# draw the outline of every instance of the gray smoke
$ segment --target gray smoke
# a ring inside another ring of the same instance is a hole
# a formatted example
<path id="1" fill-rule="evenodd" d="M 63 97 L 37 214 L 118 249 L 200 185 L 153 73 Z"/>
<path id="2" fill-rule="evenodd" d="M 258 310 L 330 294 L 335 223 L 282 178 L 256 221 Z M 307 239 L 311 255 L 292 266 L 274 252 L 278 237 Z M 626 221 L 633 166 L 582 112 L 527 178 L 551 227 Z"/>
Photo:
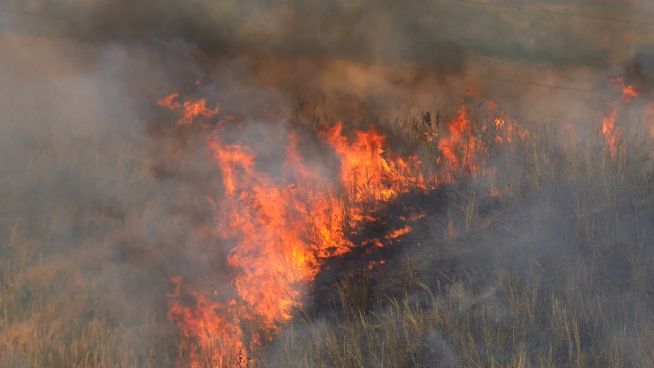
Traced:
<path id="1" fill-rule="evenodd" d="M 220 104 L 225 114 L 234 114 L 266 127 L 270 113 L 281 121 L 330 123 L 341 119 L 351 124 L 375 122 L 392 132 L 392 122 L 421 111 L 452 113 L 466 96 L 466 86 L 501 103 L 513 115 L 530 119 L 597 119 L 618 93 L 605 83 L 607 76 L 623 73 L 644 91 L 652 82 L 652 26 L 627 23 L 620 19 L 648 20 L 654 11 L 651 1 L 521 1 L 530 11 L 461 1 L 421 1 L 406 3 L 395 1 L 205 1 L 145 0 L 141 1 L 9 0 L 0 4 L 0 269 L 0 297 L 8 339 L 0 341 L 0 366 L 55 366 L 62 357 L 47 344 L 90 335 L 98 324 L 104 331 L 78 350 L 91 352 L 91 363 L 119 366 L 134 365 L 124 351 L 140 357 L 144 366 L 173 364 L 176 351 L 168 345 L 178 334 L 164 316 L 170 275 L 181 274 L 203 290 L 220 291 L 229 284 L 230 272 L 224 261 L 229 247 L 217 241 L 211 204 L 206 200 L 220 194 L 220 175 L 199 129 L 179 130 L 173 126 L 174 117 L 154 105 L 154 101 L 177 89 L 187 96 L 206 97 L 210 105 Z M 437 331 L 428 336 L 439 353 L 455 365 L 457 358 Z M 277 142 L 251 134 L 246 140 L 261 140 L 260 152 L 273 152 Z M 609 14 L 615 21 L 578 15 Z M 516 213 L 542 207 L 542 200 L 535 205 Z M 540 243 L 557 240 L 542 236 Z M 496 4 L 512 6 L 514 2 L 502 1 Z"/>

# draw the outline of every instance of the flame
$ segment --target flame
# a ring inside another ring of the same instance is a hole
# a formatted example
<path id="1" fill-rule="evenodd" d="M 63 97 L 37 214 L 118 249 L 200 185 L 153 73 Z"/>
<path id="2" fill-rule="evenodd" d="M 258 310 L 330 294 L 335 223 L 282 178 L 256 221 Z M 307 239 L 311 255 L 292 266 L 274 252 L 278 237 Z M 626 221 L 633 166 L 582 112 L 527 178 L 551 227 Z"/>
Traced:
<path id="1" fill-rule="evenodd" d="M 182 323 L 177 323 L 184 338 L 182 342 L 182 348 L 188 352 L 187 363 L 189 367 L 197 368 L 204 367 L 245 367 L 250 362 L 243 341 L 244 333 L 239 323 L 238 308 L 234 300 L 224 304 L 218 303 L 212 300 L 205 294 L 184 288 L 184 292 L 194 300 L 194 306 L 187 306 L 181 303 L 183 291 L 181 277 L 177 276 L 170 279 L 174 290 L 167 296 L 170 304 L 168 315 L 171 319 Z"/>
<path id="2" fill-rule="evenodd" d="M 218 228 L 224 238 L 237 240 L 228 258 L 228 263 L 237 273 L 233 284 L 238 297 L 225 303 L 207 302 L 207 296 L 195 293 L 195 306 L 180 308 L 178 299 L 173 300 L 171 316 L 181 328 L 185 336 L 198 340 L 190 354 L 191 366 L 205 364 L 214 367 L 228 367 L 237 364 L 243 366 L 248 360 L 248 352 L 256 349 L 267 335 L 278 332 L 280 325 L 291 318 L 293 309 L 299 306 L 306 287 L 319 271 L 320 259 L 346 252 L 352 245 L 343 234 L 341 225 L 344 217 L 344 208 L 330 192 L 321 178 L 301 163 L 295 149 L 294 136 L 290 137 L 286 163 L 287 181 L 279 181 L 255 170 L 255 153 L 244 147 L 225 144 L 215 135 L 209 140 L 209 145 L 222 172 L 225 195 L 218 209 Z M 246 332 L 240 327 L 251 322 L 256 322 L 256 330 Z M 215 341 L 207 342 L 211 335 Z M 218 349 L 207 349 L 217 345 Z"/>
<path id="3" fill-rule="evenodd" d="M 176 111 L 180 109 L 182 105 L 176 100 L 180 97 L 178 92 L 174 92 L 169 95 L 157 101 L 157 105 L 163 107 L 167 108 L 172 111 Z"/>
<path id="4" fill-rule="evenodd" d="M 623 77 L 613 77 L 608 79 L 612 84 L 618 87 L 622 92 L 622 102 L 618 100 L 612 103 L 612 106 L 610 111 L 602 120 L 601 132 L 604 138 L 610 154 L 611 158 L 615 159 L 618 151 L 618 141 L 620 140 L 621 130 L 616 125 L 616 121 L 621 108 L 633 98 L 639 95 L 635 87 L 625 84 Z"/>
<path id="5" fill-rule="evenodd" d="M 363 205 L 387 201 L 413 188 L 426 188 L 420 169 L 422 163 L 415 157 L 406 158 L 387 154 L 383 147 L 384 137 L 375 131 L 356 131 L 352 140 L 344 136 L 341 123 L 324 132 L 323 138 L 334 149 L 341 162 L 339 191 L 319 173 L 306 166 L 297 151 L 295 134 L 289 135 L 283 179 L 273 178 L 256 170 L 256 154 L 249 149 L 237 144 L 225 144 L 216 133 L 208 142 L 223 177 L 224 197 L 217 207 L 217 226 L 224 239 L 234 239 L 236 243 L 226 261 L 237 272 L 233 284 L 238 296 L 225 302 L 213 302 L 205 295 L 191 291 L 194 306 L 185 306 L 181 301 L 182 284 L 179 279 L 172 280 L 175 290 L 171 295 L 171 317 L 180 327 L 185 337 L 196 342 L 188 346 L 191 366 L 207 365 L 217 367 L 247 364 L 249 352 L 257 349 L 268 335 L 278 332 L 281 325 L 292 317 L 293 310 L 300 306 L 307 287 L 317 274 L 324 259 L 345 253 L 354 246 L 345 235 L 346 226 L 355 226 L 371 215 L 374 207 Z M 389 235 L 394 238 L 408 233 L 412 228 L 406 226 Z M 244 330 L 242 325 L 257 325 L 254 330 Z"/>
<path id="6" fill-rule="evenodd" d="M 359 203 L 374 201 L 386 201 L 401 193 L 406 192 L 413 188 L 426 189 L 425 179 L 421 172 L 421 162 L 414 156 L 403 158 L 385 154 L 383 146 L 385 137 L 374 131 L 356 131 L 354 140 L 350 142 L 342 133 L 343 129 L 342 123 L 338 123 L 332 128 L 325 131 L 324 136 L 326 140 L 340 157 L 341 161 L 341 183 L 347 194 L 348 198 Z"/>
<path id="7" fill-rule="evenodd" d="M 382 259 L 378 261 L 373 260 L 368 262 L 367 268 L 369 269 L 367 270 L 372 270 L 380 266 L 380 265 L 384 265 L 386 263 L 385 260 Z"/>
<path id="8" fill-rule="evenodd" d="M 616 120 L 621 109 L 634 98 L 638 96 L 639 92 L 634 86 L 626 85 L 623 77 L 613 77 L 609 79 L 610 83 L 619 87 L 622 92 L 622 101 L 618 100 L 613 102 L 611 110 L 602 120 L 601 132 L 605 139 L 606 144 L 612 158 L 616 158 L 618 151 L 618 146 L 622 133 L 621 129 L 616 126 Z M 646 105 L 644 115 L 647 124 L 649 116 L 649 105 Z"/>
<path id="9" fill-rule="evenodd" d="M 215 206 L 217 228 L 222 239 L 234 244 L 227 258 L 227 263 L 233 271 L 233 294 L 213 296 L 208 293 L 195 290 L 179 277 L 171 278 L 173 289 L 168 296 L 170 317 L 179 327 L 183 337 L 181 365 L 193 367 L 246 367 L 254 361 L 252 354 L 280 330 L 282 325 L 291 319 L 294 311 L 301 306 L 308 287 L 316 277 L 325 259 L 349 252 L 355 245 L 347 238 L 348 231 L 375 217 L 380 205 L 412 190 L 429 190 L 442 182 L 433 177 L 416 156 L 403 156 L 392 153 L 385 148 L 385 136 L 375 130 L 357 130 L 345 135 L 342 122 L 323 130 L 319 136 L 334 151 L 340 162 L 338 181 L 328 180 L 325 175 L 306 164 L 297 148 L 298 138 L 293 132 L 289 133 L 281 175 L 272 176 L 257 169 L 257 155 L 251 148 L 238 143 L 226 143 L 220 135 L 223 124 L 236 119 L 226 115 L 214 127 L 207 144 L 222 175 L 223 196 Z M 475 131 L 466 109 L 462 106 L 456 118 L 448 124 L 448 135 L 438 141 L 437 146 L 445 160 L 442 175 L 448 182 L 459 172 L 473 174 L 478 171 L 486 147 L 479 131 Z M 209 118 L 220 114 L 219 108 L 207 109 L 205 100 L 179 102 L 179 93 L 174 93 L 158 101 L 159 105 L 179 114 L 178 125 L 190 125 L 199 117 Z M 514 128 L 511 122 L 499 118 L 492 121 L 497 140 L 510 143 Z M 386 234 L 385 239 L 391 241 L 412 232 L 412 227 L 407 225 Z M 383 247 L 381 240 L 377 238 L 362 241 L 362 246 Z M 411 215 L 410 222 L 425 217 L 424 212 Z M 481 130 L 489 131 L 485 124 Z"/>
<path id="10" fill-rule="evenodd" d="M 220 108 L 216 107 L 212 109 L 206 107 L 206 99 L 202 99 L 195 101 L 188 101 L 184 102 L 183 107 L 183 116 L 176 122 L 180 125 L 190 125 L 196 118 L 200 117 L 204 117 L 209 118 L 219 114 Z"/>
<path id="11" fill-rule="evenodd" d="M 200 117 L 210 118 L 219 114 L 220 112 L 219 106 L 212 109 L 206 106 L 206 101 L 204 98 L 194 101 L 185 101 L 182 103 L 178 102 L 180 95 L 178 92 L 174 92 L 169 95 L 157 101 L 157 105 L 168 109 L 172 111 L 181 112 L 182 116 L 177 121 L 177 125 L 189 125 L 193 123 L 193 121 Z"/>
<path id="12" fill-rule="evenodd" d="M 469 118 L 465 107 L 461 107 L 456 118 L 448 124 L 449 136 L 441 139 L 438 144 L 441 153 L 445 159 L 448 167 L 444 174 L 444 179 L 447 183 L 452 181 L 452 175 L 458 171 L 462 171 L 468 174 L 475 174 L 479 167 L 479 155 L 483 152 L 483 148 L 481 138 L 473 130 L 472 123 Z"/>
<path id="13" fill-rule="evenodd" d="M 398 218 L 402 221 L 415 222 L 426 217 L 426 212 L 422 211 L 421 212 L 413 213 L 409 216 L 401 216 Z"/>
<path id="14" fill-rule="evenodd" d="M 620 88 L 622 92 L 622 97 L 625 102 L 630 102 L 631 100 L 639 95 L 638 91 L 635 86 L 629 85 L 625 83 L 624 77 L 620 76 L 613 77 L 608 77 L 610 83 Z"/>
<path id="15" fill-rule="evenodd" d="M 395 230 L 394 230 L 388 234 L 387 233 L 387 238 L 390 239 L 395 239 L 403 236 L 409 234 L 413 230 L 411 226 L 407 225 L 403 227 Z"/>
<path id="16" fill-rule="evenodd" d="M 436 165 L 425 167 L 418 157 L 397 155 L 387 149 L 385 136 L 374 129 L 354 131 L 346 135 L 342 122 L 323 130 L 319 136 L 334 152 L 340 163 L 337 180 L 328 180 L 325 175 L 306 163 L 298 150 L 298 138 L 292 131 L 288 137 L 282 172 L 274 176 L 257 169 L 257 152 L 243 144 L 226 142 L 219 132 L 223 126 L 239 119 L 229 115 L 223 117 L 214 126 L 207 142 L 217 167 L 222 174 L 223 195 L 215 206 L 216 227 L 223 241 L 233 245 L 226 261 L 233 272 L 232 289 L 221 293 L 197 290 L 177 276 L 171 278 L 172 291 L 167 295 L 169 318 L 175 322 L 181 333 L 180 365 L 195 367 L 247 367 L 255 363 L 256 352 L 291 319 L 295 310 L 301 307 L 308 288 L 315 279 L 326 259 L 347 253 L 355 246 L 363 246 L 372 251 L 414 231 L 409 224 L 376 238 L 366 239 L 355 245 L 348 237 L 349 231 L 374 218 L 380 205 L 412 190 L 430 190 L 444 183 L 451 183 L 461 175 L 493 174 L 485 159 L 497 146 L 528 138 L 528 132 L 508 117 L 498 114 L 485 123 L 471 119 L 466 107 L 462 106 L 455 117 L 443 128 L 431 126 L 424 142 L 437 149 Z M 156 102 L 179 115 L 177 125 L 189 125 L 221 115 L 219 107 L 209 108 L 205 99 L 183 101 L 176 91 Z M 622 132 L 615 124 L 622 105 L 618 100 L 602 121 L 601 131 L 611 156 L 616 157 Z M 620 80 L 624 103 L 638 96 L 638 91 Z M 654 138 L 654 104 L 647 107 L 647 117 Z M 507 188 L 489 187 L 488 197 L 500 197 Z M 563 126 L 572 142 L 577 142 L 575 127 L 569 124 Z M 423 212 L 400 220 L 412 222 L 426 216 Z M 369 270 L 385 263 L 383 259 L 368 263 Z M 456 227 L 448 223 L 448 237 L 456 233 Z"/>
<path id="17" fill-rule="evenodd" d="M 608 115 L 602 119 L 602 127 L 601 131 L 605 138 L 606 143 L 612 158 L 615 158 L 617 154 L 617 142 L 620 131 L 615 124 L 617 116 L 618 110 L 615 106 Z"/>
<path id="18" fill-rule="evenodd" d="M 638 92 L 634 86 L 633 86 L 628 85 L 623 87 L 623 98 L 627 101 L 628 101 L 638 96 Z"/>

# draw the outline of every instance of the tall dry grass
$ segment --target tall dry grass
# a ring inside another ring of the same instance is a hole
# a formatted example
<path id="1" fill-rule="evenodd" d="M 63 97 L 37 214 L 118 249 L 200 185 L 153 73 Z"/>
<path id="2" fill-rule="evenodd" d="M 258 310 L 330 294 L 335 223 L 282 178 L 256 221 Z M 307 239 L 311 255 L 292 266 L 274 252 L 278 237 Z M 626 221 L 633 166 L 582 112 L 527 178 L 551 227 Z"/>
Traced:
<path id="1" fill-rule="evenodd" d="M 345 279 L 341 285 L 342 297 L 331 313 L 295 319 L 261 358 L 261 367 L 654 367 L 651 343 L 654 333 L 654 296 L 651 285 L 654 280 L 654 190 L 652 158 L 654 145 L 646 127 L 638 122 L 621 121 L 624 137 L 617 156 L 612 158 L 597 130 L 573 140 L 552 123 L 530 131 L 530 138 L 510 146 L 495 148 L 497 176 L 479 178 L 445 190 L 446 209 L 428 216 L 429 236 L 418 235 L 410 240 L 423 246 L 404 245 L 412 249 L 364 281 Z M 487 189 L 494 184 L 502 194 L 499 199 L 488 199 Z M 439 203 L 426 203 L 426 209 Z"/>
<path id="2" fill-rule="evenodd" d="M 619 122 L 624 128 L 625 144 L 612 159 L 599 133 L 580 134 L 580 141 L 572 141 L 554 125 L 542 124 L 530 129 L 530 139 L 494 149 L 492 161 L 498 173 L 443 189 L 445 202 L 424 202 L 423 207 L 442 207 L 423 220 L 428 231 L 414 236 L 399 257 L 390 258 L 384 268 L 361 279 L 344 280 L 340 286 L 340 303 L 328 312 L 313 314 L 298 312 L 298 317 L 260 353 L 259 367 L 654 367 L 651 342 L 654 337 L 654 299 L 651 285 L 654 280 L 652 139 L 638 122 Z M 80 214 L 62 203 L 32 219 L 10 210 L 21 206 L 16 196 L 2 214 L 2 241 L 0 248 L 0 367 L 163 367 L 176 365 L 179 335 L 165 316 L 165 302 L 156 311 L 131 299 L 139 295 L 118 290 L 96 270 L 102 267 L 82 243 L 121 227 L 125 220 L 106 213 L 99 223 L 82 223 L 88 235 L 76 246 L 58 245 L 52 231 L 61 228 L 61 218 L 72 219 Z M 128 153 L 115 159 L 116 180 L 141 189 L 139 196 L 154 186 Z M 431 144 L 417 143 L 426 162 L 434 159 L 437 152 Z M 48 152 L 31 163 L 34 171 L 53 164 Z M 79 165 L 103 159 L 101 151 L 90 150 Z M 502 192 L 499 198 L 488 198 L 488 189 L 494 185 Z M 94 246 L 91 252 L 104 250 Z"/>

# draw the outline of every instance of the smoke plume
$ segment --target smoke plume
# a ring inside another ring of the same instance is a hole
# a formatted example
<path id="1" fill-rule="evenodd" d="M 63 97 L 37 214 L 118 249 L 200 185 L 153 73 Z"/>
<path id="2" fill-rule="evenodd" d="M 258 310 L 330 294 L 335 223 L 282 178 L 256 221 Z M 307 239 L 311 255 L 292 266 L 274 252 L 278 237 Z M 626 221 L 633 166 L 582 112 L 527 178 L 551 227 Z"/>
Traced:
<path id="1" fill-rule="evenodd" d="M 551 120 L 557 122 L 547 157 L 570 154 L 565 128 L 572 125 L 580 136 L 597 135 L 597 126 L 624 94 L 611 79 L 617 77 L 648 97 L 654 84 L 653 25 L 647 22 L 654 10 L 652 1 L 436 1 L 382 1 L 142 0 L 91 1 L 9 0 L 0 5 L 0 265 L 0 296 L 8 316 L 0 322 L 8 337 L 0 340 L 1 366 L 54 366 L 85 357 L 49 352 L 51 340 L 65 345 L 76 337 L 93 335 L 100 343 L 79 348 L 89 352 L 89 366 L 175 365 L 180 357 L 170 342 L 179 338 L 179 332 L 166 314 L 171 275 L 180 275 L 197 289 L 233 296 L 233 272 L 225 260 L 233 245 L 216 234 L 216 201 L 225 189 L 202 127 L 177 128 L 174 114 L 155 103 L 175 90 L 187 98 L 205 98 L 208 105 L 247 124 L 226 130 L 230 140 L 256 149 L 261 171 L 278 176 L 289 130 L 300 131 L 300 148 L 312 168 L 331 179 L 339 173 L 335 157 L 319 144 L 314 128 L 344 122 L 347 130 L 375 125 L 397 152 L 426 153 L 393 135 L 412 119 L 452 119 L 462 103 L 475 106 L 471 113 L 490 114 L 496 104 L 529 129 L 541 131 Z M 619 335 L 619 322 L 613 319 L 596 332 L 607 338 L 639 340 L 638 333 L 646 335 L 650 316 L 634 316 L 647 308 L 648 297 L 628 267 L 640 267 L 643 279 L 651 276 L 648 264 L 624 257 L 612 274 L 607 263 L 598 271 L 585 263 L 594 252 L 565 246 L 601 242 L 600 233 L 619 244 L 651 244 L 651 203 L 650 177 L 641 185 L 600 178 L 592 155 L 593 141 L 579 139 L 576 153 L 588 161 L 573 167 L 552 163 L 534 153 L 517 165 L 505 151 L 491 160 L 501 174 L 497 183 L 525 196 L 503 208 L 503 223 L 470 225 L 462 210 L 460 186 L 423 199 L 429 217 L 415 236 L 416 244 L 447 243 L 451 222 L 463 222 L 481 232 L 458 240 L 478 254 L 451 257 L 468 273 L 484 258 L 495 263 L 484 270 L 490 281 L 481 285 L 451 284 L 445 304 L 454 302 L 461 312 L 473 310 L 475 304 L 497 309 L 497 319 L 509 318 L 504 299 L 489 292 L 508 275 L 524 275 L 526 284 L 535 283 L 533 270 L 541 267 L 553 273 L 578 266 L 576 274 L 562 273 L 547 292 L 563 294 L 561 285 L 578 282 L 591 288 L 604 287 L 582 278 L 596 271 L 613 283 L 611 291 L 626 298 L 634 315 L 628 326 L 645 325 L 632 336 Z M 441 330 L 426 331 L 427 352 L 453 366 L 463 361 Z M 436 279 L 430 251 L 413 244 L 402 253 L 424 255 L 425 263 L 416 265 L 417 272 Z M 643 120 L 643 99 L 618 112 L 625 121 Z M 329 330 L 330 316 L 297 328 L 307 334 Z M 607 208 L 589 201 L 607 201 L 609 209 L 629 214 L 603 222 L 594 216 Z M 462 184 L 468 192 L 481 193 L 490 183 L 472 181 Z M 283 357 L 286 333 L 266 354 Z M 456 299 L 456 287 L 478 287 Z M 637 170 L 625 163 L 619 170 L 635 175 Z M 643 259 L 651 260 L 651 250 L 639 248 Z M 488 297 L 467 303 L 468 293 Z M 578 177 L 574 170 L 585 170 L 593 180 Z M 645 362 L 634 352 L 627 362 Z M 616 317 L 618 303 L 606 302 Z M 524 188 L 543 182 L 531 193 Z M 601 248 L 604 256 L 618 250 Z M 534 175 L 531 164 L 543 169 Z M 618 293 L 618 283 L 628 291 Z"/>

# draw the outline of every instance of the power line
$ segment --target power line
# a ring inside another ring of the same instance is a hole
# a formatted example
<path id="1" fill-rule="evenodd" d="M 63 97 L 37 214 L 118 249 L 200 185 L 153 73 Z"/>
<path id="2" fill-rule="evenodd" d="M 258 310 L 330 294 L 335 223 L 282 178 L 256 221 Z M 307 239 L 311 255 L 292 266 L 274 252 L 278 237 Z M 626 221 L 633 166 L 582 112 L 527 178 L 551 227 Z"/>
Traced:
<path id="1" fill-rule="evenodd" d="M 531 85 L 533 86 L 551 89 L 565 90 L 570 91 L 582 93 L 589 93 L 594 92 L 590 89 L 586 89 L 574 86 L 553 84 L 549 84 L 536 81 L 527 80 L 507 79 L 491 77 L 483 76 L 476 76 L 467 74 L 463 74 L 464 78 L 480 80 L 486 80 L 503 83 L 514 84 Z"/>
<path id="2" fill-rule="evenodd" d="M 61 16 L 54 16 L 50 14 L 47 15 L 41 12 L 31 12 L 19 9 L 11 9 L 0 7 L 0 32 L 1 34 L 2 19 L 3 21 L 2 14 L 17 17 L 22 17 L 27 20 L 29 25 L 34 25 L 33 21 L 37 21 L 41 22 L 36 24 L 59 27 L 58 30 L 65 33 L 66 29 L 61 27 L 79 26 L 83 23 L 79 20 Z M 75 37 L 64 35 L 51 35 L 48 37 L 59 38 L 73 38 Z M 16 30 L 25 30 L 28 28 L 21 24 Z"/>
<path id="3" fill-rule="evenodd" d="M 638 20 L 626 18 L 619 18 L 606 16 L 578 13 L 566 11 L 552 10 L 540 8 L 528 7 L 518 5 L 502 4 L 488 1 L 466 0 L 455 0 L 458 2 L 481 6 L 500 8 L 512 10 L 529 12 L 553 15 L 582 18 L 600 21 L 606 21 L 645 26 L 654 26 L 654 23 Z M 71 21 L 66 19 L 44 14 L 4 8 L 0 8 L 0 13 L 4 13 L 24 16 L 58 20 L 63 21 Z"/>
<path id="4" fill-rule="evenodd" d="M 516 5 L 493 3 L 493 2 L 470 0 L 456 0 L 459 2 L 476 5 L 499 8 L 544 14 L 591 19 L 591 20 L 617 22 L 627 24 L 646 26 L 654 26 L 654 23 L 625 18 L 619 18 L 604 16 L 599 16 L 588 14 L 577 13 L 565 11 L 551 10 L 539 8 L 527 7 Z"/>
<path id="5" fill-rule="evenodd" d="M 582 93 L 589 93 L 593 90 L 569 85 L 549 84 L 531 80 L 508 79 L 485 76 L 477 76 L 464 73 L 460 75 L 467 79 L 480 80 L 486 80 L 500 83 L 530 85 L 542 88 L 564 90 Z M 580 14 L 552 11 L 541 9 L 528 8 L 517 6 L 499 4 L 481 1 L 469 0 L 458 0 L 458 1 L 471 4 L 496 7 L 505 8 L 516 10 L 537 12 L 557 15 L 574 16 L 589 18 L 597 20 L 618 21 L 629 23 L 654 26 L 654 23 L 648 23 L 616 18 L 597 17 Z M 61 21 L 67 21 L 64 19 L 31 12 L 9 10 L 0 8 L 0 13 L 4 13 L 32 17 Z M 62 38 L 60 35 L 58 38 Z"/>
<path id="6" fill-rule="evenodd" d="M 582 93 L 591 93 L 595 91 L 592 88 L 570 85 L 566 83 L 575 83 L 574 81 L 560 81 L 566 84 L 546 83 L 534 80 L 516 79 L 496 77 L 480 75 L 475 75 L 465 72 L 456 74 L 464 79 L 490 81 L 507 84 L 514 84 L 529 85 L 542 88 L 554 89 Z M 414 70 L 421 67 L 409 64 L 390 64 L 378 62 L 374 64 L 384 67 L 393 68 L 404 70 Z M 498 65 L 504 64 L 504 62 L 496 62 L 492 59 L 488 59 L 484 61 L 487 63 Z"/>
<path id="7" fill-rule="evenodd" d="M 22 10 L 9 9 L 5 8 L 0 8 L 0 13 L 12 15 L 16 15 L 20 16 L 38 18 L 50 20 L 65 21 L 71 21 L 60 17 L 54 17 L 51 15 L 45 15 L 42 13 L 30 12 Z"/>
<path id="8" fill-rule="evenodd" d="M 480 75 L 475 75 L 467 73 L 458 73 L 451 76 L 459 77 L 463 79 L 472 80 L 497 82 L 501 84 L 528 85 L 536 87 L 556 90 L 560 90 L 585 94 L 590 94 L 594 92 L 594 89 L 571 85 L 563 84 L 545 83 L 533 80 L 502 78 Z M 416 67 L 408 65 L 398 65 L 386 64 L 377 62 L 374 65 L 391 68 L 405 70 L 414 70 Z M 570 82 L 574 83 L 574 81 L 570 81 Z M 569 82 L 567 81 L 561 81 L 564 82 Z"/>

